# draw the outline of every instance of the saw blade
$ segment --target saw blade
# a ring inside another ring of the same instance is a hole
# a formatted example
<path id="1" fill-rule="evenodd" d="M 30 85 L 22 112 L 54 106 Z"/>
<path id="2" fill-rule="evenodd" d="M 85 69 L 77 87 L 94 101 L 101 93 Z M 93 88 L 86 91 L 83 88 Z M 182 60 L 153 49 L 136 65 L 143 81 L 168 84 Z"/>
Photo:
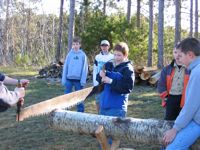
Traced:
<path id="1" fill-rule="evenodd" d="M 19 117 L 19 121 L 23 121 L 25 119 L 30 117 L 37 116 L 49 113 L 53 110 L 58 109 L 67 108 L 71 108 L 71 107 L 80 103 L 90 96 L 101 91 L 99 89 L 96 85 L 96 87 L 91 87 L 87 88 L 77 91 L 67 94 L 56 97 L 53 98 L 45 101 L 39 102 L 41 103 L 34 104 L 23 109 L 21 111 L 17 117 L 18 119 Z M 100 85 L 99 87 L 101 87 Z"/>

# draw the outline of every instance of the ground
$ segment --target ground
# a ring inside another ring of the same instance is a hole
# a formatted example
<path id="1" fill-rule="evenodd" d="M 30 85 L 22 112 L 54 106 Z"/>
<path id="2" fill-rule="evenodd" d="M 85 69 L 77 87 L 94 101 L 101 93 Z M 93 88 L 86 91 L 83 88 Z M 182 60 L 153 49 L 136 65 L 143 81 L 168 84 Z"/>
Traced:
<path id="1" fill-rule="evenodd" d="M 1 143 L 0 146 L 0 150 L 77 150 L 94 150 L 98 149 L 98 143 L 96 139 L 88 135 L 80 135 L 76 133 L 59 131 L 50 128 L 47 120 L 47 116 L 43 116 L 30 118 L 22 122 L 15 122 L 16 112 L 16 108 L 12 108 L 7 111 L 0 114 L 0 139 Z M 130 95 L 128 109 L 128 117 L 137 118 L 150 118 L 163 119 L 164 109 L 160 106 L 161 102 L 156 91 L 155 87 L 144 85 L 136 85 L 133 91 Z M 3 71 L 12 77 L 20 78 L 22 77 L 29 78 L 31 82 L 26 91 L 25 104 L 23 107 L 25 107 L 38 102 L 49 99 L 56 96 L 63 94 L 63 87 L 59 83 L 55 84 L 48 84 L 45 79 L 38 79 L 34 77 L 37 73 L 37 71 L 24 70 L 20 72 L 18 70 L 20 69 L 5 69 L 4 67 Z M 147 145 L 130 141 L 122 141 L 120 147 L 132 148 L 136 150 L 155 150 L 161 147 L 157 145 Z M 94 96 L 85 102 L 86 109 L 85 109 L 87 113 L 96 113 Z M 9 89 L 13 89 L 15 87 L 9 87 Z"/>

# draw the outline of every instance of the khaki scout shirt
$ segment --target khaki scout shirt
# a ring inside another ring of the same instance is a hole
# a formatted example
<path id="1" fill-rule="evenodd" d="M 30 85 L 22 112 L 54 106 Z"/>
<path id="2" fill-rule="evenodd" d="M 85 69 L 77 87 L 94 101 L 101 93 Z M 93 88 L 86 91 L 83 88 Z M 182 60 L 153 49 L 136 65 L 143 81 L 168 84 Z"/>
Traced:
<path id="1" fill-rule="evenodd" d="M 169 95 L 182 95 L 182 93 L 184 86 L 184 82 L 185 68 L 186 70 L 185 66 L 181 66 L 180 69 L 175 62 L 174 64 L 174 68 L 175 68 L 174 72 L 175 70 L 174 74 L 171 88 L 169 93 L 171 94 Z"/>

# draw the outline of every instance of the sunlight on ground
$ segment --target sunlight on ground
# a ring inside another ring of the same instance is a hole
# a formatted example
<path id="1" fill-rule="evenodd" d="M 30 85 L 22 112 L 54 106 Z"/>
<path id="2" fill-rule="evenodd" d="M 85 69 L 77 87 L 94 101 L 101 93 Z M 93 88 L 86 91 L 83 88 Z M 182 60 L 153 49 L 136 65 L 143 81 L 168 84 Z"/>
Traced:
<path id="1" fill-rule="evenodd" d="M 148 92 L 150 93 L 144 93 L 139 95 L 138 97 L 149 97 L 158 96 L 158 93 L 152 93 Z"/>

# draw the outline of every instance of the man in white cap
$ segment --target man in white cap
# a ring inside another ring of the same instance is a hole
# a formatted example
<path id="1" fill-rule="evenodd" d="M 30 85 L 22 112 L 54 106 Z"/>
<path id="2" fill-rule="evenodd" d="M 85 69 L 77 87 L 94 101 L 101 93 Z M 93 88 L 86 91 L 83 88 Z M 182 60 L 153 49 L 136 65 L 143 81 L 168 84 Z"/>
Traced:
<path id="1" fill-rule="evenodd" d="M 100 48 L 101 50 L 99 54 L 95 56 L 95 59 L 93 69 L 93 84 L 94 86 L 98 85 L 98 81 L 97 83 L 96 78 L 97 75 L 100 71 L 105 63 L 113 59 L 114 57 L 114 55 L 109 52 L 110 44 L 108 40 L 102 40 L 100 44 Z M 99 114 L 99 104 L 100 94 L 99 94 L 95 96 L 96 102 L 97 111 Z"/>

